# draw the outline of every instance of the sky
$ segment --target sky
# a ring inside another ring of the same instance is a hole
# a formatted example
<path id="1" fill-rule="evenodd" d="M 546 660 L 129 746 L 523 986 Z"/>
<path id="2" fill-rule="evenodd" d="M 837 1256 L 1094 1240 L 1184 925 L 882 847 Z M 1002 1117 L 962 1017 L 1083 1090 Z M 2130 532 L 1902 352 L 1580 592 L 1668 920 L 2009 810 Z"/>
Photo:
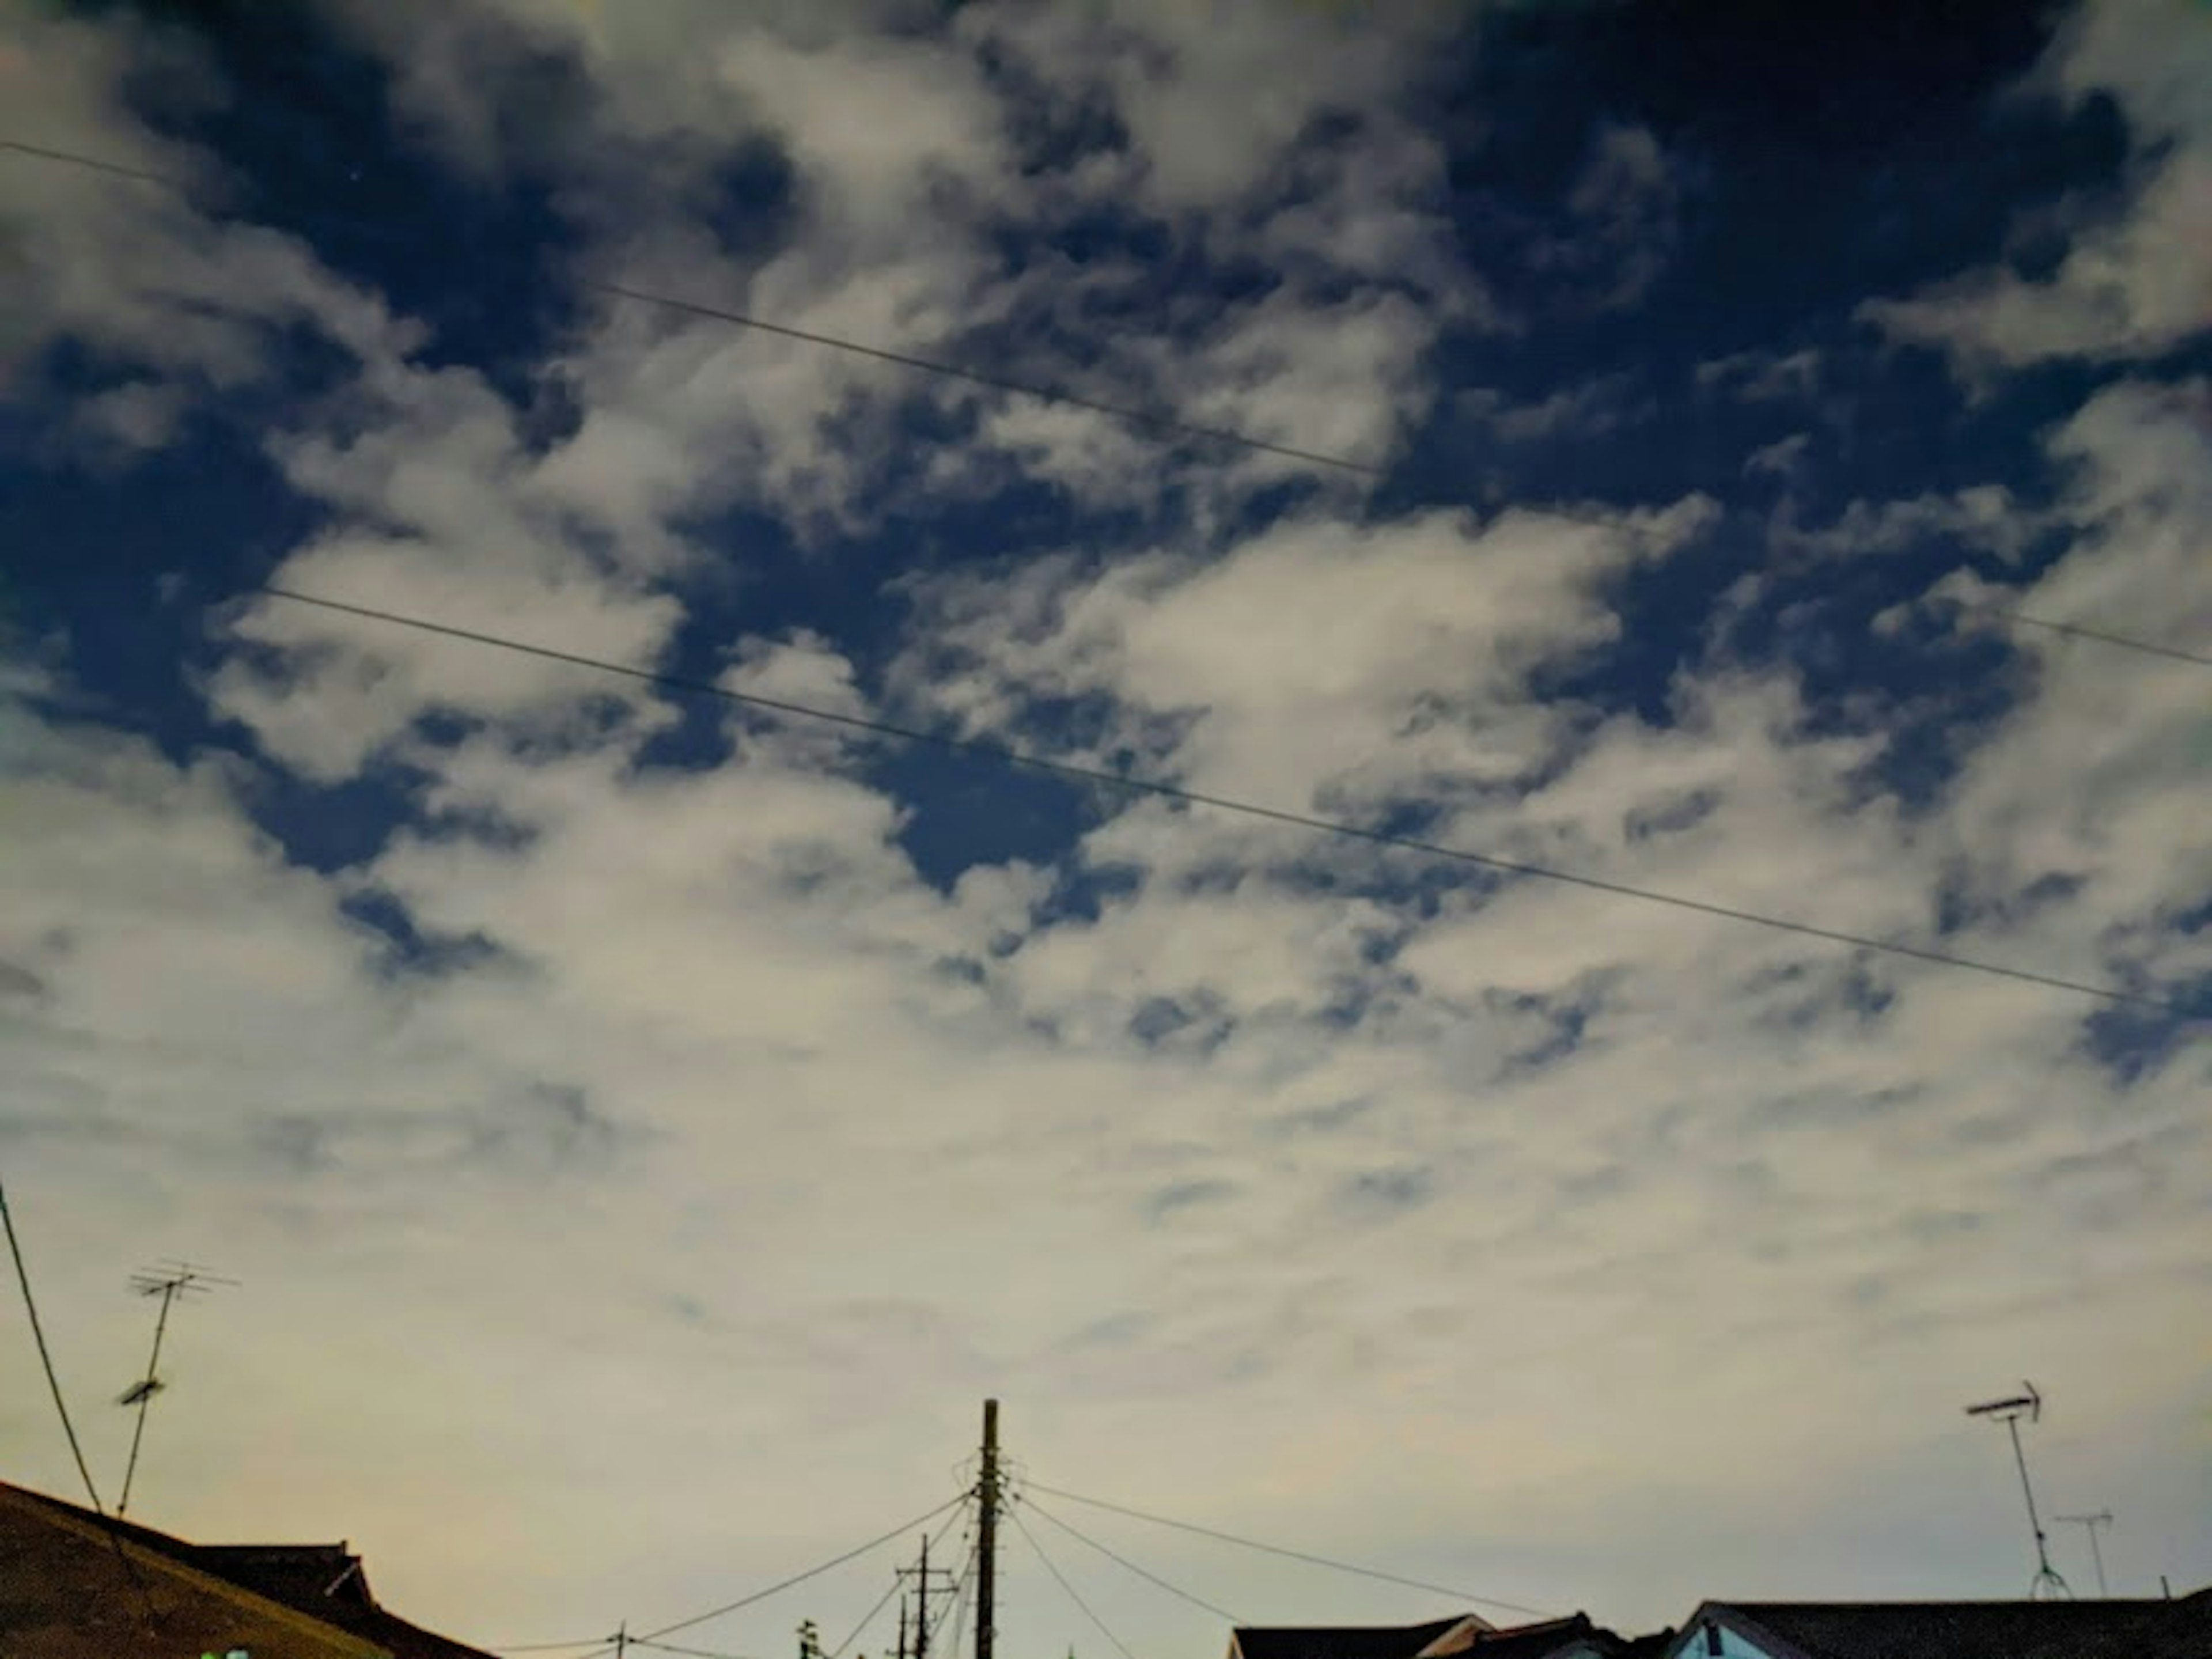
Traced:
<path id="1" fill-rule="evenodd" d="M 0 1160 L 70 1402 L 112 1498 L 151 1321 L 129 1273 L 180 1256 L 240 1279 L 173 1321 L 131 1514 L 194 1539 L 350 1540 L 395 1609 L 487 1646 L 664 1626 L 840 1553 L 952 1496 L 993 1395 L 1023 1480 L 1626 1629 L 1679 1621 L 1699 1600 L 2017 1595 L 2034 1563 L 2003 1437 L 1961 1409 L 2032 1378 L 2048 1407 L 2027 1437 L 2045 1512 L 2109 1509 L 2115 1589 L 2212 1581 L 2212 9 L 2190 0 L 1920 7 L 1042 0 L 0 5 Z M 1261 1556 L 1035 1492 L 1027 1531 L 1133 1655 L 1218 1654 L 1224 1627 L 1045 1522 L 1058 1518 L 1249 1623 L 1425 1620 L 1466 1603 Z M 1908 956 L 1006 766 L 1003 748 L 1922 951 Z M 757 1656 L 849 1628 L 891 1582 L 890 1549 L 675 1639 Z M 68 1496 L 76 1479 L 18 1309 L 0 1316 L 0 1477 Z M 271 586 L 983 745 L 948 751 L 297 603 Z M 1018 1529 L 1002 1558 L 1002 1653 L 1109 1652 Z M 717 309 L 1152 416 L 1143 423 L 727 321 Z M 2053 1526 L 2059 1570 L 2092 1583 L 2080 1528 Z"/>

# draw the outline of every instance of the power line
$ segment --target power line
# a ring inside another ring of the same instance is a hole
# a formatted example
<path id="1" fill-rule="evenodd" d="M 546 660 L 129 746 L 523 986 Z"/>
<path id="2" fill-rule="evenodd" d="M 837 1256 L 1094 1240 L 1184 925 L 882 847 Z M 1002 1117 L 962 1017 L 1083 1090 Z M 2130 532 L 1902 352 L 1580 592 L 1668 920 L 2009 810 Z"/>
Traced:
<path id="1" fill-rule="evenodd" d="M 1201 1525 L 1177 1521 L 1030 1481 L 1032 1490 L 1100 1510 L 1279 1557 L 1536 1618 L 1546 1619 L 1555 1616 L 1544 1610 L 1327 1558 L 1305 1552 L 1243 1538 Z"/>
<path id="2" fill-rule="evenodd" d="M 685 1656 L 687 1659 L 750 1659 L 750 1656 L 744 1656 L 720 1650 L 709 1650 L 672 1644 L 635 1637 L 627 1638 L 628 1645 L 634 1648 L 641 1647 L 674 1655 Z"/>
<path id="3" fill-rule="evenodd" d="M 510 1644 L 495 1646 L 493 1651 L 501 1655 L 568 1651 L 576 1650 L 605 1647 L 609 1638 L 602 1637 L 574 1641 L 528 1644 Z M 630 1638 L 629 1641 L 634 1644 L 641 1638 Z"/>
<path id="4" fill-rule="evenodd" d="M 969 1494 L 963 1492 L 925 1513 L 841 1555 L 742 1598 L 630 1638 L 629 1642 L 653 1641 L 762 1601 L 868 1553 L 929 1522 L 967 1501 Z"/>
<path id="5" fill-rule="evenodd" d="M 2047 619 L 1992 606 L 1983 605 L 1966 607 L 2015 624 L 2206 667 L 2212 667 L 2212 657 L 2072 623 Z"/>
<path id="6" fill-rule="evenodd" d="M 121 178 L 154 184 L 182 194 L 189 193 L 192 186 L 190 180 L 127 164 L 109 161 L 65 149 L 42 146 L 15 139 L 0 138 L 0 149 L 35 159 L 81 167 Z"/>
<path id="7" fill-rule="evenodd" d="M 1031 754 L 996 743 L 817 708 L 405 615 L 268 586 L 252 590 L 263 595 L 620 677 L 666 690 L 971 756 L 1060 778 L 1182 803 L 1486 869 L 1502 874 L 1545 880 L 1778 932 L 1940 966 L 1972 971 L 2190 1020 L 2201 1017 L 2175 1002 L 2124 988 L 2070 979 L 1897 941 L 1845 932 L 1560 868 L 1522 861 L 1194 790 L 1168 782 Z"/>
<path id="8" fill-rule="evenodd" d="M 826 1659 L 840 1659 L 902 1588 L 904 1576 L 895 1571 L 891 1586 L 842 1642 L 829 1652 Z M 960 1507 L 928 1540 L 932 1544 L 941 1542 L 958 1521 L 969 1498 L 964 1492 L 957 1502 Z M 922 1584 L 922 1617 L 927 1618 L 928 1586 Z"/>
<path id="9" fill-rule="evenodd" d="M 93 1510 L 107 1537 L 119 1565 L 133 1587 L 149 1630 L 155 1621 L 149 1590 L 124 1547 L 119 1533 L 106 1510 L 91 1474 L 62 1390 L 35 1299 L 33 1285 L 3 1185 L 0 1185 L 0 1228 L 4 1230 L 19 1287 L 42 1369 L 74 1461 Z"/>
<path id="10" fill-rule="evenodd" d="M 1237 1616 L 1176 1586 L 1085 1534 L 1031 1499 L 1024 1499 L 1025 1506 L 1048 1522 L 1154 1585 L 1235 1626 L 1242 1623 Z"/>
<path id="11" fill-rule="evenodd" d="M 732 324 L 736 326 L 823 347 L 1048 403 L 1100 414 L 1131 425 L 1375 477 L 1388 476 L 1388 467 L 1273 442 L 1231 429 L 1208 427 L 1176 417 L 1097 400 L 1057 389 L 1006 379 L 941 361 L 924 358 L 780 324 L 735 310 L 647 292 L 607 282 L 585 279 L 580 285 L 611 295 Z"/>
<path id="12" fill-rule="evenodd" d="M 975 1572 L 980 1559 L 980 1543 L 970 1549 L 956 1588 L 952 1610 L 952 1640 L 947 1652 L 957 1659 L 975 1583 Z"/>
<path id="13" fill-rule="evenodd" d="M 1270 454 L 1313 465 L 1374 477 L 1387 476 L 1388 467 L 1279 443 L 1229 428 L 1214 428 L 1154 410 L 1092 398 L 1061 389 L 989 374 L 957 364 L 793 326 L 726 307 L 652 292 L 605 280 L 585 278 L 578 285 L 608 296 L 726 323 L 731 325 L 1052 404 L 1097 413 L 1129 425 L 1196 441 Z M 37 160 L 80 167 L 111 176 L 138 180 L 189 194 L 188 181 L 156 172 L 64 149 L 1 138 L 0 148 Z M 307 222 L 356 223 L 335 216 L 309 216 Z"/>
<path id="14" fill-rule="evenodd" d="M 1171 416 L 992 374 L 943 361 L 903 353 L 847 338 L 803 329 L 727 307 L 659 294 L 604 280 L 581 279 L 580 286 L 606 295 L 725 322 L 736 326 L 1060 405 L 1089 410 L 1139 427 L 1291 459 L 1315 465 L 1377 477 L 1389 474 L 1386 466 L 1261 440 L 1231 429 L 1208 427 Z M 2063 634 L 2108 646 L 2211 667 L 2212 656 L 2073 623 L 2057 622 L 1988 605 L 1965 606 L 2017 625 Z M 159 172 L 59 148 L 0 137 L 0 149 L 43 161 L 75 167 L 190 194 L 191 181 Z M 332 215 L 309 215 L 307 223 L 358 225 L 358 218 Z"/>
<path id="15" fill-rule="evenodd" d="M 958 1608 L 975 1565 L 978 1552 L 977 1547 L 971 1544 L 951 1587 L 952 1600 L 939 1611 L 933 1621 L 930 1618 L 927 1598 L 923 1599 L 919 1615 L 925 1632 L 927 1650 L 937 1650 L 939 1638 Z"/>
<path id="16" fill-rule="evenodd" d="M 1073 1586 L 1022 1520 L 1018 1509 L 1010 1508 L 1007 1511 L 1008 1517 L 1035 1553 L 1059 1586 L 1125 1659 L 1133 1659 L 1133 1655 Z"/>

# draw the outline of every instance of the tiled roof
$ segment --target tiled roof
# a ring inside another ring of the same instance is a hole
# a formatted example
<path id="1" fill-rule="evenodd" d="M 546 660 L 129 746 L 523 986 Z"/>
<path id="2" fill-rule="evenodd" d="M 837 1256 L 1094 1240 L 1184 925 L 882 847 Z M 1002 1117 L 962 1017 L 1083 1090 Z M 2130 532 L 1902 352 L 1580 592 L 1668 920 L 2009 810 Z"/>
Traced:
<path id="1" fill-rule="evenodd" d="M 1933 1603 L 1716 1603 L 1705 1608 L 1740 1626 L 1756 1641 L 1763 1632 L 1808 1659 L 2212 1659 L 2212 1599 L 2200 1594 L 2180 1601 L 2011 1601 Z"/>

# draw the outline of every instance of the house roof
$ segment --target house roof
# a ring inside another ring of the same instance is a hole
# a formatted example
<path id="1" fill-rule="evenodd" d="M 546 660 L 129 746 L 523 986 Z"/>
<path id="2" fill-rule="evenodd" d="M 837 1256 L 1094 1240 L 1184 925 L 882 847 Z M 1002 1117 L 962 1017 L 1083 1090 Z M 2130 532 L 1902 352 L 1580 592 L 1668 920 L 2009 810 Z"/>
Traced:
<path id="1" fill-rule="evenodd" d="M 427 1631 L 382 1608 L 369 1589 L 360 1559 L 344 1545 L 195 1545 L 130 1522 L 106 1521 L 74 1504 L 0 1481 L 0 1496 L 15 1515 L 44 1516 L 101 1546 L 82 1570 L 94 1574 L 116 1571 L 100 1532 L 111 1531 L 138 1557 L 148 1558 L 238 1606 L 279 1611 L 326 1629 L 338 1644 L 331 1652 L 352 1652 L 363 1642 L 398 1659 L 491 1659 L 484 1651 Z M 100 1595 L 112 1593 L 103 1579 Z"/>
<path id="2" fill-rule="evenodd" d="M 1304 1627 L 1241 1628 L 1235 1632 L 1236 1650 L 1244 1659 L 1419 1659 L 1423 1655 L 1450 1656 L 1452 1659 L 1550 1659 L 1550 1656 L 1589 1650 L 1610 1656 L 1628 1646 L 1610 1632 L 1595 1627 L 1585 1613 L 1501 1630 L 1464 1616 L 1409 1627 Z"/>
<path id="3" fill-rule="evenodd" d="M 246 1650 L 301 1659 L 390 1659 L 378 1644 L 186 1565 L 141 1542 L 143 1528 L 105 1524 L 90 1513 L 0 1483 L 0 1644 L 10 1659 L 116 1659 L 118 1655 Z"/>
<path id="4" fill-rule="evenodd" d="M 1463 1614 L 1411 1626 L 1237 1627 L 1233 1633 L 1234 1648 L 1245 1659 L 1414 1659 L 1429 1645 L 1459 1628 L 1467 1620 Z"/>
<path id="5" fill-rule="evenodd" d="M 1568 1617 L 1485 1633 L 1478 1637 L 1468 1651 L 1474 1659 L 1545 1659 L 1583 1638 L 1590 1638 L 1591 1645 L 1602 1645 L 1602 1639 L 1586 1614 L 1578 1613 Z"/>
<path id="6" fill-rule="evenodd" d="M 1729 1626 L 1783 1659 L 2212 1659 L 2212 1593 L 2203 1592 L 2179 1601 L 2002 1601 L 1917 1603 L 1706 1603 L 1686 1631 L 1691 1636 L 1707 1620 Z M 1678 1651 L 1697 1652 L 1696 1647 L 1678 1645 Z"/>

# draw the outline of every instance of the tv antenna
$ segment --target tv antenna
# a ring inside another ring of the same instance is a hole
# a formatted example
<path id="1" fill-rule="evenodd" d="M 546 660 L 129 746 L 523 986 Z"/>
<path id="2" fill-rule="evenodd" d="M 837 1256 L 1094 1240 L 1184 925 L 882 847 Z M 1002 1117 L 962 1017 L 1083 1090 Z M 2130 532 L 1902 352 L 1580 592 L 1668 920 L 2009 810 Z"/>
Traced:
<path id="1" fill-rule="evenodd" d="M 2109 1592 L 2097 1533 L 2100 1527 L 2108 1528 L 2113 1522 L 2112 1513 L 2107 1509 L 2093 1514 L 2057 1516 L 2053 1518 L 2062 1522 L 2082 1525 L 2087 1533 L 2095 1569 L 2100 1598 L 2109 1599 Z"/>
<path id="2" fill-rule="evenodd" d="M 2031 1601 L 2073 1600 L 2071 1589 L 2050 1562 L 2045 1535 L 2036 1509 L 2018 1425 L 2023 1415 L 2033 1424 L 2039 1421 L 2042 1400 L 2032 1383 L 2023 1381 L 2024 1394 L 1966 1407 L 1966 1415 L 2002 1420 L 2008 1431 L 2021 1478 L 2038 1559 L 2038 1569 L 2030 1586 Z"/>
<path id="3" fill-rule="evenodd" d="M 179 1299 L 204 1295 L 217 1286 L 235 1286 L 240 1281 L 216 1274 L 204 1267 L 173 1259 L 132 1274 L 129 1282 L 131 1291 L 144 1297 L 159 1297 L 160 1304 L 146 1376 L 118 1396 L 117 1404 L 136 1408 L 137 1417 L 124 1480 L 115 1513 L 119 1520 L 125 1514 L 141 1449 L 148 1408 L 154 1396 L 166 1387 L 158 1376 L 159 1358 L 171 1309 Z"/>

